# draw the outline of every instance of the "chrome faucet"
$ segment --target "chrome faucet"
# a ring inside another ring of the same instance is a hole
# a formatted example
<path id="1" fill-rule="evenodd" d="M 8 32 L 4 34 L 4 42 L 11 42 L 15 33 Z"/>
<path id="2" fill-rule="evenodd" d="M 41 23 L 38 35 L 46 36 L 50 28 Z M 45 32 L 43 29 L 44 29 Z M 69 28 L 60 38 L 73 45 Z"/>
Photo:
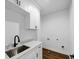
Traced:
<path id="1" fill-rule="evenodd" d="M 15 48 L 18 43 L 16 43 L 16 36 L 18 38 L 18 42 L 20 42 L 20 39 L 18 35 L 15 35 L 14 38 L 14 46 Z"/>

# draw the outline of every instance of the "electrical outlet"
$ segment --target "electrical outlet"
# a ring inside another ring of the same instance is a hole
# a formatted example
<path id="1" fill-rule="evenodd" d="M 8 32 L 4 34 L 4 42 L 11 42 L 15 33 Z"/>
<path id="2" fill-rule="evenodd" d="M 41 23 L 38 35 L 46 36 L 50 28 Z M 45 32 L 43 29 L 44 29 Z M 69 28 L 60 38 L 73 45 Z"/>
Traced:
<path id="1" fill-rule="evenodd" d="M 60 40 L 58 38 L 55 40 Z"/>
<path id="2" fill-rule="evenodd" d="M 61 47 L 62 48 L 64 48 L 63 44 Z"/>
<path id="3" fill-rule="evenodd" d="M 50 40 L 50 38 L 47 38 L 47 40 Z"/>

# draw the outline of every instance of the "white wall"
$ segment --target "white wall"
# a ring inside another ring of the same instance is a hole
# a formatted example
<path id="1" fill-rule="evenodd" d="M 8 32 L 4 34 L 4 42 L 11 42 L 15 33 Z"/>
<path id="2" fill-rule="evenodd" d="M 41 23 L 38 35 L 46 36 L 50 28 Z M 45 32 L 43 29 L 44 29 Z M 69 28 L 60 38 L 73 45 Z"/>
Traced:
<path id="1" fill-rule="evenodd" d="M 72 4 L 71 4 L 69 12 L 70 14 L 70 34 L 71 46 L 72 50 L 71 48 L 71 54 L 75 53 L 74 52 L 74 7 L 73 0 L 72 0 Z"/>
<path id="2" fill-rule="evenodd" d="M 14 37 L 17 33 L 19 36 L 19 27 L 20 23 L 19 25 L 20 19 L 22 19 L 21 15 L 20 15 L 12 10 L 7 8 L 6 7 L 5 14 L 5 41 L 6 43 L 5 44 L 6 46 L 10 44 L 13 44 L 14 40 Z"/>
<path id="3" fill-rule="evenodd" d="M 42 17 L 41 22 L 41 40 L 43 43 L 43 47 L 56 51 L 62 53 L 66 54 L 70 54 L 70 48 L 71 50 L 70 46 L 71 47 L 70 41 L 71 43 L 70 36 L 70 23 L 69 14 L 69 10 L 64 10 L 54 13 L 51 14 L 47 16 Z M 61 48 L 62 45 L 64 45 L 64 49 Z M 46 40 L 49 38 L 51 40 Z M 57 39 L 59 40 L 56 40 Z"/>
<path id="4" fill-rule="evenodd" d="M 6 46 L 12 44 L 14 41 L 14 35 L 18 34 L 20 37 L 21 43 L 23 41 L 27 41 L 31 39 L 35 39 L 34 40 L 37 38 L 36 35 L 36 31 L 34 30 L 26 30 L 23 25 L 25 24 L 23 23 L 26 19 L 24 14 L 18 13 L 15 11 L 8 8 L 6 8 L 5 12 L 6 10 L 5 15 L 5 32 L 6 30 L 5 34 L 6 38 L 5 39 L 6 45 L 5 43 Z"/>
<path id="5" fill-rule="evenodd" d="M 14 22 L 6 21 L 5 24 L 5 40 L 6 38 L 5 43 L 6 45 L 11 44 L 15 41 L 13 40 L 15 35 L 17 35 L 15 34 L 19 35 L 19 24 Z"/>
<path id="6" fill-rule="evenodd" d="M 25 14 L 24 19 L 21 20 L 20 27 L 20 36 L 22 40 L 23 41 L 36 40 L 37 40 L 37 31 L 33 29 L 26 28 L 25 24 L 27 19 L 29 19 L 27 14 L 26 16 Z"/>

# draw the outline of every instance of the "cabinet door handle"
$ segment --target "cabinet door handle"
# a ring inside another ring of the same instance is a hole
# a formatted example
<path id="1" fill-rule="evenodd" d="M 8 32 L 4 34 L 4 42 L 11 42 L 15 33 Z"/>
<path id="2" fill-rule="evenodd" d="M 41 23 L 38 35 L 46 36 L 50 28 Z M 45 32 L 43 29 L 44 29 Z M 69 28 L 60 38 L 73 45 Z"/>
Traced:
<path id="1" fill-rule="evenodd" d="M 19 7 L 21 5 L 21 1 L 19 1 Z"/>
<path id="2" fill-rule="evenodd" d="M 36 55 L 37 59 L 38 57 L 38 52 Z"/>
<path id="3" fill-rule="evenodd" d="M 38 47 L 41 48 L 41 46 Z"/>
<path id="4" fill-rule="evenodd" d="M 37 26 L 35 26 L 35 29 L 37 29 Z"/>
<path id="5" fill-rule="evenodd" d="M 18 3 L 20 1 L 16 0 L 17 5 Z"/>

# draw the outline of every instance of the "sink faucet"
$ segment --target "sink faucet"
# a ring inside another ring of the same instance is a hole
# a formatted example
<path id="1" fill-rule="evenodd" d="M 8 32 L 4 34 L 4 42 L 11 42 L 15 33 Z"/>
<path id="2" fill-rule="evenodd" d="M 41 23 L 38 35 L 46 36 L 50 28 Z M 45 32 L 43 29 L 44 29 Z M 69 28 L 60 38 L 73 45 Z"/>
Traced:
<path id="1" fill-rule="evenodd" d="M 14 38 L 14 46 L 15 48 L 18 43 L 16 43 L 16 38 L 18 38 L 18 42 L 20 42 L 20 39 L 18 35 L 15 35 Z"/>

